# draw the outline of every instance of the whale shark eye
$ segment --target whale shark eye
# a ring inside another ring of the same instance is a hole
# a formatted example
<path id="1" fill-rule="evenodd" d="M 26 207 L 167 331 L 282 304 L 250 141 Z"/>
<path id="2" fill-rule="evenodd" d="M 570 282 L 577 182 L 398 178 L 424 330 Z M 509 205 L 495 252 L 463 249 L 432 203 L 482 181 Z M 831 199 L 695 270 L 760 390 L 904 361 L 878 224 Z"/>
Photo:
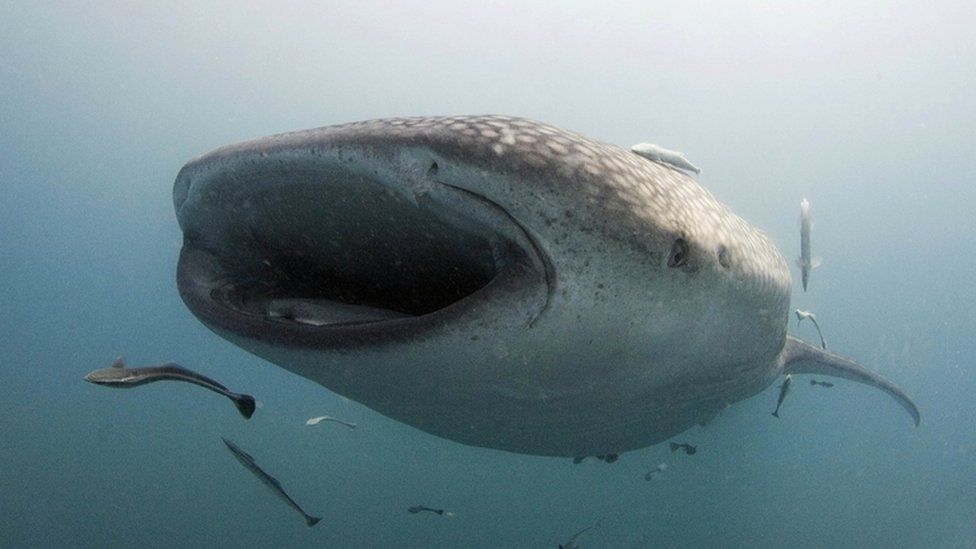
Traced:
<path id="1" fill-rule="evenodd" d="M 681 238 L 677 238 L 674 242 L 671 249 L 668 260 L 668 266 L 672 268 L 684 266 L 687 262 L 689 253 L 688 245 L 685 240 Z"/>

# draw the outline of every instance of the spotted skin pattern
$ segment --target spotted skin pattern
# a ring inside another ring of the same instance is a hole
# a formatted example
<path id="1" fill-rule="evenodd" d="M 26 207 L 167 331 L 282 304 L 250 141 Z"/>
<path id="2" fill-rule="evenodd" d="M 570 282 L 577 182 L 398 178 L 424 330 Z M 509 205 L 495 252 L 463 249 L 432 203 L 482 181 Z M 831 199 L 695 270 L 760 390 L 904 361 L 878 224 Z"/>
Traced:
<path id="1" fill-rule="evenodd" d="M 622 148 L 547 124 L 522 118 L 497 115 L 476 116 L 418 117 L 376 119 L 278 135 L 260 140 L 269 154 L 276 144 L 286 148 L 296 141 L 341 136 L 346 143 L 364 142 L 374 147 L 382 147 L 383 143 L 400 146 L 406 143 L 429 148 L 446 156 L 520 179 L 541 183 L 556 193 L 583 194 L 583 203 L 600 204 L 600 215 L 617 214 L 602 227 L 606 236 L 641 248 L 641 243 L 633 240 L 634 230 L 650 220 L 709 249 L 724 247 L 729 261 L 739 275 L 738 283 L 761 293 L 783 293 L 791 283 L 788 265 L 769 238 L 732 212 L 706 189 L 681 171 L 642 158 Z M 661 250 L 642 248 L 646 253 L 657 253 Z"/>

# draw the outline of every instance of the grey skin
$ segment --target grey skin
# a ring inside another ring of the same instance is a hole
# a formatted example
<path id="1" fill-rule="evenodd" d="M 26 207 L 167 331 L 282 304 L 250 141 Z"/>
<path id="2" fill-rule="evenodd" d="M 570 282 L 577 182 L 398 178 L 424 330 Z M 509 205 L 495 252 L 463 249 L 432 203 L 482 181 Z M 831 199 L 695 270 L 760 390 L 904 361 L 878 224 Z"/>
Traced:
<path id="1" fill-rule="evenodd" d="M 796 308 L 795 313 L 797 317 L 797 326 L 805 319 L 809 319 L 812 322 L 816 329 L 820 338 L 822 349 L 826 349 L 827 345 L 814 313 L 797 309 Z"/>
<path id="2" fill-rule="evenodd" d="M 801 271 L 801 275 L 802 287 L 806 292 L 808 284 L 811 270 L 819 266 L 821 262 L 819 258 L 811 258 L 810 242 L 813 222 L 810 212 L 810 205 L 807 199 L 803 198 L 801 202 L 800 232 L 801 238 L 801 255 L 795 262 Z"/>
<path id="3" fill-rule="evenodd" d="M 320 521 L 321 517 L 312 516 L 306 513 L 283 489 L 279 481 L 259 467 L 252 456 L 240 448 L 234 442 L 222 437 L 224 443 L 238 461 L 264 484 L 279 498 L 300 514 L 305 519 L 307 526 L 312 527 Z"/>
<path id="4" fill-rule="evenodd" d="M 619 454 L 615 453 L 608 454 L 604 454 L 592 456 L 599 460 L 604 461 L 607 463 L 612 463 L 616 462 L 619 458 Z M 577 456 L 573 458 L 573 464 L 578 464 L 585 460 L 589 456 Z"/>
<path id="5" fill-rule="evenodd" d="M 221 384 L 212 379 L 173 363 L 167 363 L 157 366 L 133 368 L 126 367 L 122 357 L 118 357 L 110 367 L 96 370 L 86 375 L 84 379 L 89 382 L 94 384 L 118 388 L 129 388 L 154 382 L 167 380 L 182 381 L 200 386 L 227 397 L 233 402 L 238 410 L 245 419 L 249 419 L 255 411 L 255 400 L 251 395 L 235 393 L 229 390 Z"/>
<path id="6" fill-rule="evenodd" d="M 700 174 L 702 170 L 687 160 L 683 153 L 666 149 L 655 144 L 645 143 L 641 143 L 632 146 L 630 150 L 634 153 L 649 160 L 666 164 L 679 169 L 692 172 L 696 174 Z"/>
<path id="7" fill-rule="evenodd" d="M 804 372 L 845 377 L 883 389 L 918 419 L 916 406 L 890 382 L 858 364 L 787 336 L 791 280 L 787 263 L 767 236 L 748 225 L 686 174 L 619 148 L 538 122 L 502 116 L 382 119 L 284 134 L 228 146 L 188 162 L 174 184 L 174 206 L 185 239 L 176 275 L 179 291 L 188 308 L 212 331 L 253 353 L 407 425 L 461 443 L 527 454 L 568 457 L 616 454 L 665 441 L 770 386 L 779 375 Z M 287 299 L 306 302 L 299 315 L 280 314 Z"/>
<path id="8" fill-rule="evenodd" d="M 789 391 L 792 381 L 792 377 L 789 373 L 781 385 L 776 407 L 775 411 L 771 415 L 779 419 L 779 410 Z"/>

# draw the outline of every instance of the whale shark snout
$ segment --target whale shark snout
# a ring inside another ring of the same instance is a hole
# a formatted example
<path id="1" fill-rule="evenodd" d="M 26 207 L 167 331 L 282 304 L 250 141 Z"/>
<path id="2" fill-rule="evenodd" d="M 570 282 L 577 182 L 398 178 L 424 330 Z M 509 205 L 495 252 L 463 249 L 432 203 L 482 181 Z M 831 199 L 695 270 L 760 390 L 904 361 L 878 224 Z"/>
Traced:
<path id="1" fill-rule="evenodd" d="M 543 124 L 507 116 L 380 119 L 284 134 L 228 146 L 188 162 L 174 184 L 174 203 L 184 238 L 177 274 L 179 293 L 191 311 L 209 328 L 242 348 L 406 424 L 458 442 L 522 453 L 568 457 L 617 453 L 659 442 L 711 417 L 730 404 L 761 392 L 795 360 L 815 369 L 820 357 L 787 345 L 790 279 L 786 263 L 767 237 L 734 214 L 687 175 L 614 146 Z M 848 379 L 871 380 L 848 367 Z"/>
<path id="2" fill-rule="evenodd" d="M 379 344 L 424 333 L 463 314 L 470 307 L 490 302 L 517 301 L 518 312 L 529 318 L 541 311 L 546 293 L 545 262 L 521 226 L 496 205 L 476 195 L 433 181 L 435 161 L 414 175 L 410 163 L 396 158 L 396 173 L 383 173 L 369 168 L 377 162 L 370 151 L 343 143 L 325 142 L 307 157 L 295 158 L 294 152 L 242 146 L 232 156 L 226 152 L 192 163 L 179 174 L 174 195 L 185 237 L 178 278 L 181 293 L 193 310 L 213 327 L 264 341 L 324 349 Z"/>

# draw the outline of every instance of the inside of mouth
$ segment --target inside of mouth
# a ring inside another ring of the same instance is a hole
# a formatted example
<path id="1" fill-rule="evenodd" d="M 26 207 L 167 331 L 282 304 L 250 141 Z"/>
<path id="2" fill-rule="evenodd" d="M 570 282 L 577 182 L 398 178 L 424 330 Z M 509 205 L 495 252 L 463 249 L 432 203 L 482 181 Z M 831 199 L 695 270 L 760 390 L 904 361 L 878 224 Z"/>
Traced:
<path id="1" fill-rule="evenodd" d="M 216 259 L 209 298 L 224 308 L 281 322 L 295 322 L 317 326 L 354 324 L 423 316 L 456 303 L 486 287 L 505 267 L 525 254 L 502 236 L 480 225 L 460 223 L 457 212 L 449 212 L 431 202 L 417 202 L 365 178 L 333 183 L 318 181 L 269 187 L 232 203 L 210 201 L 207 236 L 189 231 L 186 242 L 210 252 Z"/>

